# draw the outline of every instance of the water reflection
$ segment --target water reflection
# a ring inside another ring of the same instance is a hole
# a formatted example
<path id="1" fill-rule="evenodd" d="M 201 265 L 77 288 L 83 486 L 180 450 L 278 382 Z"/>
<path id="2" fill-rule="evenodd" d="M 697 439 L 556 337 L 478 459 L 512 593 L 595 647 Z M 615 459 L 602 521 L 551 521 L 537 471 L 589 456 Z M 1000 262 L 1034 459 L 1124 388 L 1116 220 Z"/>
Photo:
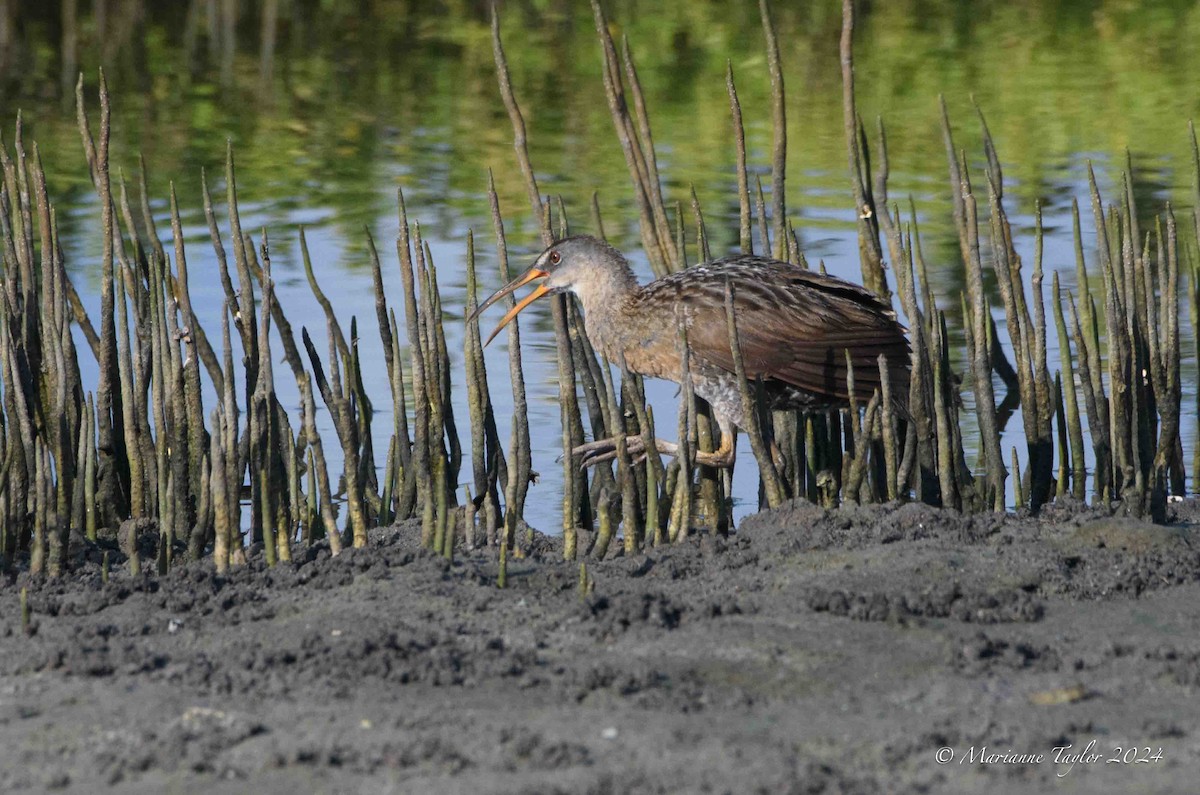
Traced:
<path id="1" fill-rule="evenodd" d="M 192 0 L 186 3 L 104 0 L 36 3 L 0 0 L 0 120 L 7 129 L 21 108 L 28 135 L 39 141 L 71 274 L 91 311 L 97 311 L 98 217 L 74 119 L 74 84 L 83 69 L 90 98 L 102 65 L 114 96 L 114 163 L 133 175 L 139 150 L 147 159 L 155 211 L 163 214 L 170 181 L 179 193 L 194 274 L 212 273 L 213 262 L 200 204 L 200 170 L 207 167 L 215 194 L 227 139 L 238 154 L 244 227 L 270 231 L 279 296 L 297 326 L 318 311 L 300 272 L 296 229 L 305 224 L 319 276 L 343 318 L 361 317 L 364 360 L 378 360 L 363 228 L 385 242 L 397 233 L 395 189 L 401 187 L 440 268 L 452 351 L 459 351 L 466 230 L 479 231 L 483 291 L 497 287 L 484 191 L 487 167 L 493 168 L 517 261 L 538 247 L 492 67 L 486 3 L 456 0 L 435 4 L 405 0 Z M 1142 229 L 1153 229 L 1154 213 L 1170 198 L 1178 212 L 1192 203 L 1185 119 L 1200 106 L 1200 84 L 1193 78 L 1200 10 L 1191 2 L 971 2 L 904 0 L 862 6 L 856 56 L 860 110 L 888 122 L 893 198 L 915 206 L 924 254 L 960 345 L 958 297 L 964 287 L 937 111 L 937 94 L 946 95 L 959 145 L 978 169 L 982 150 L 971 95 L 986 112 L 1004 164 L 1010 216 L 1029 273 L 1035 201 L 1044 210 L 1046 268 L 1061 270 L 1064 289 L 1075 289 L 1071 197 L 1085 197 L 1089 159 L 1109 199 L 1129 148 Z M 756 8 L 713 0 L 655 5 L 617 0 L 607 10 L 636 53 L 669 197 L 684 200 L 695 186 L 717 255 L 737 245 L 737 215 L 725 70 L 730 61 L 738 77 L 752 167 L 767 179 L 771 137 L 766 66 Z M 607 231 L 647 277 L 625 164 L 605 105 L 590 9 L 567 0 L 504 3 L 504 31 L 514 84 L 529 125 L 532 156 L 543 191 L 563 195 L 574 231 L 590 231 L 588 206 L 597 191 Z M 809 260 L 857 280 L 858 266 L 841 123 L 837 4 L 779 4 L 775 12 L 788 91 L 789 174 L 787 204 Z M 557 394 L 548 317 L 535 308 L 526 317 L 532 424 L 548 430 L 534 448 L 535 466 L 544 476 L 530 502 L 530 520 L 539 527 L 557 527 Z M 205 327 L 218 328 L 222 294 L 214 279 L 196 278 L 195 301 Z M 496 400 L 504 400 L 504 350 L 488 349 Z M 673 416 L 674 386 L 662 385 L 650 392 L 660 416 Z M 1093 258 L 1095 230 L 1084 200 L 1084 239 Z M 1020 446 L 1020 419 L 1009 421 L 1004 446 Z M 368 385 L 381 412 L 388 389 L 382 379 Z M 1186 362 L 1185 394 L 1194 393 L 1195 363 Z M 1059 361 L 1052 326 L 1048 361 Z M 752 502 L 753 484 L 741 483 L 739 494 Z"/>

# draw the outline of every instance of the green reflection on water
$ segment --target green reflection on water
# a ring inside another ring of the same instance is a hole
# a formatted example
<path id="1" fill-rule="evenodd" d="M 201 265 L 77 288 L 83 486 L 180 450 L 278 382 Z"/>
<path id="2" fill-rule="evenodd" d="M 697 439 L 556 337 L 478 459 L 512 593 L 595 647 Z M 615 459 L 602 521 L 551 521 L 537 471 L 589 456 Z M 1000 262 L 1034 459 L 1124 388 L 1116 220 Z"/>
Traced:
<path id="1" fill-rule="evenodd" d="M 7 131 L 19 108 L 43 155 L 69 263 L 81 292 L 94 294 L 100 240 L 73 107 L 74 76 L 82 69 L 93 111 L 98 68 L 103 64 L 114 99 L 113 162 L 133 177 L 139 150 L 150 165 L 150 192 L 161 200 L 175 181 L 195 257 L 209 256 L 200 203 L 200 169 L 207 168 L 220 195 L 226 140 L 237 150 L 244 227 L 271 230 L 282 299 L 299 303 L 306 288 L 286 289 L 296 270 L 295 227 L 306 223 L 325 281 L 351 276 L 338 310 L 371 317 L 366 292 L 353 302 L 365 281 L 364 224 L 383 240 L 395 230 L 395 188 L 402 187 L 427 239 L 458 258 L 468 226 L 487 231 L 486 170 L 492 168 L 518 256 L 537 245 L 494 74 L 487 3 L 306 0 L 65 3 L 6 3 L 0 13 L 0 119 Z M 862 5 L 856 38 L 857 103 L 870 128 L 876 115 L 887 121 L 893 199 L 912 197 L 921 219 L 923 249 L 948 313 L 956 316 L 961 281 L 937 105 L 939 92 L 948 100 L 959 146 L 977 163 L 982 149 L 970 97 L 985 111 L 1005 168 L 1010 214 L 1025 247 L 1035 200 L 1044 206 L 1048 232 L 1047 268 L 1063 268 L 1064 286 L 1074 285 L 1068 211 L 1071 197 L 1085 195 L 1086 159 L 1095 160 L 1106 188 L 1131 149 L 1140 212 L 1153 214 L 1167 198 L 1184 208 L 1192 198 L 1186 122 L 1200 107 L 1200 84 L 1192 67 L 1200 53 L 1200 8 L 1190 2 L 973 2 L 902 0 Z M 753 168 L 767 177 L 771 141 L 769 87 L 756 3 L 619 1 L 605 4 L 615 34 L 629 36 L 650 109 L 660 167 L 672 201 L 698 190 L 715 253 L 737 244 L 732 137 L 724 78 L 727 59 L 736 73 Z M 600 55 L 587 2 L 528 0 L 503 5 L 503 30 L 513 81 L 529 127 L 531 152 L 543 193 L 563 194 L 576 228 L 585 228 L 591 192 L 599 192 L 608 234 L 633 253 L 639 246 L 631 186 L 600 82 Z M 842 123 L 838 43 L 841 21 L 839 3 L 774 3 L 788 98 L 788 207 L 811 261 L 824 258 L 840 276 L 858 274 Z M 443 270 L 442 286 L 452 292 L 463 284 L 457 266 Z M 545 460 L 546 489 L 555 489 L 553 466 Z M 461 311 L 461 296 L 450 295 L 447 312 Z M 532 378 L 553 378 L 534 364 Z"/>
<path id="2" fill-rule="evenodd" d="M 152 165 L 152 191 L 159 195 L 172 177 L 191 206 L 200 167 L 220 162 L 227 137 L 236 145 L 246 194 L 270 215 L 303 208 L 332 208 L 324 220 L 353 230 L 391 212 L 390 188 L 403 184 L 417 204 L 444 208 L 429 219 L 440 234 L 461 234 L 462 219 L 479 222 L 484 169 L 492 165 L 510 214 L 525 210 L 492 66 L 486 4 L 458 2 L 228 2 L 150 3 L 108 3 L 103 21 L 84 3 L 77 13 L 75 56 L 65 56 L 62 4 L 7 4 L 17 42 L 5 49 L 0 117 L 11 119 L 18 106 L 44 151 L 59 204 L 82 200 L 88 192 L 69 93 L 79 68 L 92 84 L 102 63 L 117 101 L 114 150 L 128 168 L 139 149 Z M 1076 184 L 1081 155 L 1108 161 L 1128 148 L 1169 187 L 1179 187 L 1171 169 L 1185 151 L 1184 123 L 1200 102 L 1200 84 L 1190 66 L 1200 54 L 1200 8 L 1188 2 L 947 2 L 909 0 L 864 6 L 856 41 L 859 108 L 868 120 L 878 114 L 888 122 L 895 196 L 914 194 L 920 206 L 947 193 L 935 98 L 943 92 L 960 127 L 959 144 L 972 154 L 979 149 L 968 96 L 986 110 L 1021 211 L 1030 211 L 1034 197 L 1055 198 L 1063 181 Z M 629 36 L 639 64 L 667 180 L 680 186 L 695 183 L 724 244 L 729 241 L 731 139 L 723 75 L 727 58 L 736 71 L 755 165 L 764 167 L 770 139 L 762 34 L 754 4 L 610 2 L 614 31 Z M 543 188 L 582 208 L 593 189 L 630 234 L 628 181 L 603 96 L 590 8 L 582 2 L 508 3 L 503 21 L 515 87 L 524 107 Z M 789 205 L 801 211 L 846 208 L 837 44 L 840 10 L 832 3 L 776 4 L 789 101 Z"/>

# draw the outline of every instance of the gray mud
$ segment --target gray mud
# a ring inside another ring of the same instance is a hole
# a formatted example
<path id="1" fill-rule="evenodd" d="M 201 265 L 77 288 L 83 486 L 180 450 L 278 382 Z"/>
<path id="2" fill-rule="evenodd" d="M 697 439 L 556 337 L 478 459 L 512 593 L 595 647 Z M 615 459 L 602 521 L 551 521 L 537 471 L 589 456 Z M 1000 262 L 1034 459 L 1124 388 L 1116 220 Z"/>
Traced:
<path id="1" fill-rule="evenodd" d="M 98 548 L 76 544 L 75 573 L 59 582 L 28 583 L 23 574 L 0 584 L 0 791 L 129 792 L 772 792 L 818 793 L 971 792 L 1195 792 L 1200 751 L 1200 564 L 1196 504 L 1177 505 L 1173 525 L 1155 526 L 1077 506 L 1052 506 L 1039 517 L 961 516 L 916 504 L 825 511 L 799 503 L 746 519 L 730 539 L 698 538 L 636 558 L 587 563 L 595 588 L 581 599 L 578 565 L 560 562 L 555 540 L 539 539 L 535 553 L 509 563 L 508 589 L 499 590 L 492 553 L 461 554 L 452 564 L 418 548 L 413 525 L 375 531 L 371 547 L 332 558 L 319 546 L 269 571 L 258 559 L 219 578 L 208 563 L 185 566 L 165 578 L 130 579 L 113 544 L 110 583 L 101 584 Z M 1054 747 L 1092 744 L 1095 759 L 1056 765 Z M 19 588 L 28 584 L 33 625 L 24 635 L 17 606 Z M 982 760 L 985 753 L 1043 754 L 1043 762 Z M 948 765 L 934 759 L 942 747 L 956 755 Z"/>

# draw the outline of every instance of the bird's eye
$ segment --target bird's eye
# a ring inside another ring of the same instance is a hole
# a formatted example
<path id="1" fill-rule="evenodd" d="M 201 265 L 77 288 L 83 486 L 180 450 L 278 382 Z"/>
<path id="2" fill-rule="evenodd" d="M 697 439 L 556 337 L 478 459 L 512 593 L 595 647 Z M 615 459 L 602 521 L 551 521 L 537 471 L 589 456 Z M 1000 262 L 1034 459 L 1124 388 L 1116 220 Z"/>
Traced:
<path id="1" fill-rule="evenodd" d="M 561 261 L 561 256 L 559 252 L 555 251 L 551 251 L 549 255 L 549 260 L 552 265 L 558 265 Z"/>

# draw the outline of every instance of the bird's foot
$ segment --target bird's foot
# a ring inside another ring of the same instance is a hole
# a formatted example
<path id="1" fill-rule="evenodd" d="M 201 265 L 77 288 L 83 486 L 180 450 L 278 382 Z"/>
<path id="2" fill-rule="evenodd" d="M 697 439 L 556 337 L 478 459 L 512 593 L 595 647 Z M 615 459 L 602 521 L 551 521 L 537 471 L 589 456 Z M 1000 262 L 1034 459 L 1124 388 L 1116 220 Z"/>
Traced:
<path id="1" fill-rule="evenodd" d="M 706 466 L 719 469 L 732 468 L 734 461 L 734 451 L 732 445 L 726 445 L 723 441 L 720 447 L 717 451 L 712 452 L 696 451 L 694 454 L 695 463 L 702 466 Z"/>
<path id="2" fill-rule="evenodd" d="M 617 438 L 613 437 L 584 444 L 573 449 L 573 455 L 581 456 L 581 469 L 617 459 Z M 722 443 L 716 452 L 695 451 L 693 455 L 695 464 L 717 468 L 730 468 L 734 461 L 734 451 L 731 443 L 723 437 Z M 625 443 L 633 464 L 640 463 L 646 457 L 646 445 L 643 436 L 626 436 Z M 655 438 L 653 443 L 658 453 L 674 457 L 678 456 L 678 444 Z"/>
<path id="3" fill-rule="evenodd" d="M 572 451 L 572 455 L 581 457 L 580 468 L 586 468 L 611 461 L 617 459 L 617 437 L 601 439 L 575 447 Z M 645 458 L 646 448 L 643 436 L 626 436 L 624 441 L 632 463 L 639 463 Z M 666 443 L 656 439 L 656 446 Z"/>

